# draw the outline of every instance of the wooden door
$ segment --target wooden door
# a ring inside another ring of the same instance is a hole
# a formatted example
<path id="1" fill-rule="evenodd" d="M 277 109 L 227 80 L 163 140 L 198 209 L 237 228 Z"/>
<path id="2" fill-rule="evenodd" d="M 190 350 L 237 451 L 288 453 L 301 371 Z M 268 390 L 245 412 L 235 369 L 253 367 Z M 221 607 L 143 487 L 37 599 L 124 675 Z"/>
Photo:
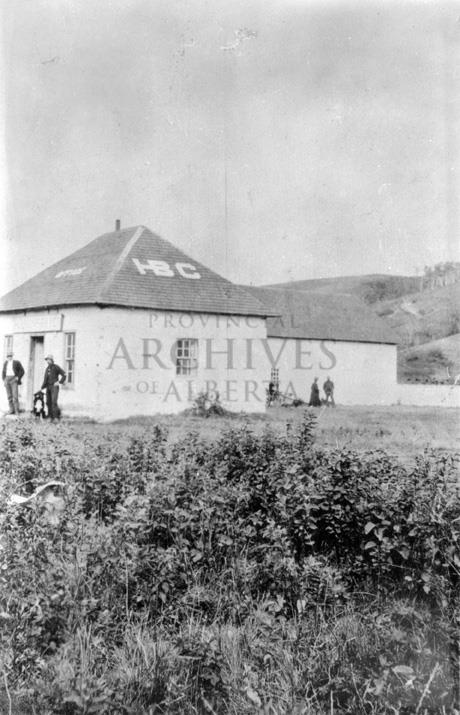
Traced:
<path id="1" fill-rule="evenodd" d="M 33 396 L 40 388 L 43 381 L 44 372 L 46 367 L 44 360 L 44 335 L 39 336 L 31 336 L 30 354 L 29 369 L 28 388 L 27 402 L 33 405 Z"/>

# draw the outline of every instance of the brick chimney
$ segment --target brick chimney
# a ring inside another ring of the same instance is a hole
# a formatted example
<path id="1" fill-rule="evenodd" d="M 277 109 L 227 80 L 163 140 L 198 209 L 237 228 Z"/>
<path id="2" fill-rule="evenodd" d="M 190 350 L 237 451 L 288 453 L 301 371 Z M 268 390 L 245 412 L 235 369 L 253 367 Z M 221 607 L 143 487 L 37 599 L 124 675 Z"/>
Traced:
<path id="1" fill-rule="evenodd" d="M 115 231 L 120 231 L 121 227 L 121 223 L 120 219 L 117 219 L 115 223 Z"/>

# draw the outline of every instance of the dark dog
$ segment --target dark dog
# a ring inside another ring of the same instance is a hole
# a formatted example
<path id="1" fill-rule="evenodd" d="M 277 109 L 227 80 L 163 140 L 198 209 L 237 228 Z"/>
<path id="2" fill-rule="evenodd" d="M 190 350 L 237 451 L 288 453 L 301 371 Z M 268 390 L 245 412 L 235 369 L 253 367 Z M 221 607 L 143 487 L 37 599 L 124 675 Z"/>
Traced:
<path id="1" fill-rule="evenodd" d="M 41 391 L 34 393 L 33 400 L 33 408 L 32 412 L 36 418 L 41 418 L 43 419 L 47 417 L 46 410 L 45 399 L 43 394 Z"/>

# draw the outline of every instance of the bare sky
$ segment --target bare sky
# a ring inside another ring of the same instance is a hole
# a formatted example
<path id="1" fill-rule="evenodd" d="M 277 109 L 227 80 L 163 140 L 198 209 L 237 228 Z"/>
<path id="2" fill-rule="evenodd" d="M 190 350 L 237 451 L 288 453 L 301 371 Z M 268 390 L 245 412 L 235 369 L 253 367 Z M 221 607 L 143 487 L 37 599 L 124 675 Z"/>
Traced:
<path id="1" fill-rule="evenodd" d="M 142 223 L 230 280 L 258 284 L 315 277 L 374 272 L 410 273 L 441 260 L 459 260 L 459 207 L 458 148 L 459 144 L 460 4 L 438 2 L 241 0 L 6 0 L 3 5 L 2 67 L 5 200 L 1 242 L 3 292 L 114 227 L 117 217 L 125 227 Z"/>

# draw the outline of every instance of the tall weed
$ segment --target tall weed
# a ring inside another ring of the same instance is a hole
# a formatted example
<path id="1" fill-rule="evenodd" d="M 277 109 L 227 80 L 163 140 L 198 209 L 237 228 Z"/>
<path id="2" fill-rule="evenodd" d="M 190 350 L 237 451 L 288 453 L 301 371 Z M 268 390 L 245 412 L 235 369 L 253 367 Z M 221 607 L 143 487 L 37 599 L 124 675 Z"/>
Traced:
<path id="1" fill-rule="evenodd" d="M 5 458 L 0 465 L 0 640 L 5 696 L 11 693 L 24 712 L 57 713 L 317 713 L 448 713 L 456 707 L 457 628 L 456 613 L 460 561 L 458 552 L 460 511 L 452 456 L 426 453 L 409 469 L 378 449 L 363 455 L 347 450 L 324 450 L 314 444 L 315 419 L 307 409 L 303 424 L 285 434 L 253 434 L 247 425 L 231 427 L 212 443 L 202 441 L 195 432 L 172 444 L 163 430 L 144 431 L 123 440 L 109 433 L 105 439 L 64 426 L 60 437 L 46 426 L 7 425 L 0 434 L 0 450 Z M 46 504 L 37 497 L 20 506 L 10 503 L 11 493 L 30 496 L 38 485 L 57 478 L 66 484 L 61 491 L 66 506 L 55 521 L 47 518 Z"/>

